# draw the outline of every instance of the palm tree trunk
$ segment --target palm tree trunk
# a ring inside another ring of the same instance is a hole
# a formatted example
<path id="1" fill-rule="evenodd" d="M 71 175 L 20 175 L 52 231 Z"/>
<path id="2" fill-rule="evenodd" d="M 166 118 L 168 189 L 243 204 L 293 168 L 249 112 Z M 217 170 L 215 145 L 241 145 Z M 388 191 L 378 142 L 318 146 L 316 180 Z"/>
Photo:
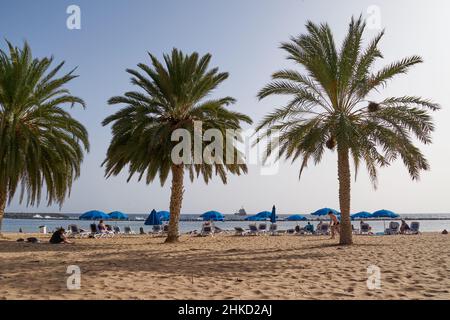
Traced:
<path id="1" fill-rule="evenodd" d="M 352 231 L 350 217 L 350 203 L 351 197 L 350 193 L 351 187 L 351 180 L 349 160 L 349 152 L 348 148 L 343 148 L 338 146 L 338 168 L 339 190 L 339 197 L 341 214 L 340 229 L 340 245 L 348 245 L 352 244 Z"/>
<path id="2" fill-rule="evenodd" d="M 184 170 L 183 165 L 172 165 L 172 185 L 171 189 L 170 210 L 170 216 L 168 238 L 164 241 L 167 243 L 173 243 L 178 241 L 179 233 L 179 221 L 182 202 L 184 190 L 183 184 Z"/>
<path id="3" fill-rule="evenodd" d="M 2 231 L 2 224 L 4 215 L 4 211 L 6 206 L 7 199 L 6 198 L 6 192 L 4 192 L 0 190 L 0 238 L 3 238 Z"/>

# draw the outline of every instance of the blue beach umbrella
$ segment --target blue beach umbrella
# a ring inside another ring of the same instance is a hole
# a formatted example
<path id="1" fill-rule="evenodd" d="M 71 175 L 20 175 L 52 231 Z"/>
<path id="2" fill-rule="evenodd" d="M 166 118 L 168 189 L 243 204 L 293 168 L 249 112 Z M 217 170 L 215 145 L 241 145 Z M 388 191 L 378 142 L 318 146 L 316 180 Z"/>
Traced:
<path id="1" fill-rule="evenodd" d="M 372 217 L 377 218 L 388 218 L 392 219 L 401 217 L 397 214 L 391 211 L 383 209 L 384 210 L 381 210 L 377 211 L 372 214 Z"/>
<path id="2" fill-rule="evenodd" d="M 293 215 L 292 215 L 285 219 L 288 221 L 307 221 L 308 219 L 304 216 L 297 214 Z"/>
<path id="3" fill-rule="evenodd" d="M 209 211 L 204 213 L 199 217 L 203 218 L 204 221 L 224 221 L 224 216 L 220 212 L 214 211 Z"/>
<path id="4" fill-rule="evenodd" d="M 162 222 L 159 215 L 156 211 L 157 210 L 152 210 L 152 211 L 144 223 L 144 225 L 152 225 L 150 226 L 157 225 L 162 225 Z"/>
<path id="5" fill-rule="evenodd" d="M 119 211 L 115 211 L 110 213 L 109 214 L 110 219 L 117 220 L 129 220 L 129 219 L 128 215 L 123 213 Z"/>
<path id="6" fill-rule="evenodd" d="M 276 223 L 277 219 L 276 212 L 275 204 L 272 209 L 271 215 L 270 218 L 271 223 Z"/>
<path id="7" fill-rule="evenodd" d="M 324 208 L 320 209 L 311 214 L 311 215 L 316 216 L 325 216 L 330 212 L 331 212 L 336 215 L 339 216 L 340 214 L 341 213 L 336 210 L 331 208 Z"/>
<path id="8" fill-rule="evenodd" d="M 351 214 L 351 219 L 366 219 L 371 218 L 374 216 L 370 213 L 365 211 L 361 211 L 361 212 L 356 213 L 352 215 Z"/>
<path id="9" fill-rule="evenodd" d="M 168 211 L 158 211 L 157 214 L 158 214 L 161 221 L 169 221 L 170 219 L 170 212 Z"/>
<path id="10" fill-rule="evenodd" d="M 101 211 L 96 210 L 92 210 L 85 213 L 78 218 L 81 220 L 106 220 L 110 219 L 109 215 Z"/>
<path id="11" fill-rule="evenodd" d="M 264 211 L 260 212 L 255 215 L 245 218 L 246 221 L 265 221 L 271 219 L 272 213 L 273 212 L 267 211 Z"/>

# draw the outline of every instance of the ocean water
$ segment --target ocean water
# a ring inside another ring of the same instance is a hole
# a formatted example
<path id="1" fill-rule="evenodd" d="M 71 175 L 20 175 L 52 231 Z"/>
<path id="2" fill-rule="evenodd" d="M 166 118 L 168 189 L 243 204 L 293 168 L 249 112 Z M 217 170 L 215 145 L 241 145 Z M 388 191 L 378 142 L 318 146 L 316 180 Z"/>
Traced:
<path id="1" fill-rule="evenodd" d="M 61 227 L 67 228 L 69 224 L 76 224 L 80 227 L 86 230 L 90 230 L 89 226 L 93 221 L 73 220 L 61 220 L 39 219 L 4 219 L 2 230 L 5 232 L 18 232 L 20 228 L 25 233 L 38 233 L 40 226 L 46 226 L 48 231 Z M 440 232 L 445 229 L 450 230 L 450 215 L 435 215 L 429 219 L 444 219 L 442 220 L 423 220 L 428 215 L 409 215 L 410 222 L 416 219 L 420 222 L 420 231 L 425 232 Z M 130 226 L 134 231 L 138 232 L 141 226 L 146 231 L 150 231 L 152 226 L 145 226 L 143 221 L 108 221 L 107 223 L 114 226 L 119 226 L 122 230 L 126 226 Z M 225 221 L 223 222 L 215 222 L 216 227 L 226 230 L 234 230 L 234 227 L 241 227 L 248 228 L 249 221 Z M 180 221 L 180 232 L 183 233 L 201 229 L 202 221 Z M 372 232 L 383 232 L 391 220 L 387 221 L 371 220 L 365 220 L 372 228 Z M 307 224 L 305 222 L 278 221 L 278 230 L 285 230 L 294 228 L 297 224 L 302 227 Z M 359 228 L 360 221 L 351 221 L 355 228 Z M 310 221 L 315 227 L 319 221 Z"/>

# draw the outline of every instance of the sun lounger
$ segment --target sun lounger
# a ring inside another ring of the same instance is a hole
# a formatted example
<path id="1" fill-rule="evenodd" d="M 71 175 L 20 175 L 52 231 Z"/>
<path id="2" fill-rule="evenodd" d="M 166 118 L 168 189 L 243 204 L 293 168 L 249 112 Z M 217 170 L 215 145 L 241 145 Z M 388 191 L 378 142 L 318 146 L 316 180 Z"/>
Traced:
<path id="1" fill-rule="evenodd" d="M 124 234 L 131 235 L 135 235 L 136 233 L 130 226 L 126 226 L 125 228 L 124 226 Z"/>
<path id="2" fill-rule="evenodd" d="M 420 229 L 420 222 L 411 222 L 411 224 L 409 232 L 411 234 L 420 234 L 419 227 Z"/>
<path id="3" fill-rule="evenodd" d="M 91 236 L 95 238 L 101 238 L 108 237 L 108 233 L 104 232 L 100 232 L 97 225 L 94 223 L 93 222 L 90 226 L 91 231 L 90 236 Z"/>
<path id="4" fill-rule="evenodd" d="M 272 235 L 278 235 L 277 228 L 278 230 L 277 225 L 276 223 L 273 223 L 270 225 L 269 232 Z"/>
<path id="5" fill-rule="evenodd" d="M 389 229 L 388 227 L 385 231 L 386 236 L 387 235 L 395 235 L 399 234 L 399 228 L 400 226 L 398 222 L 392 221 L 391 221 L 389 225 Z"/>
<path id="6" fill-rule="evenodd" d="M 224 230 L 216 226 L 214 226 L 214 233 L 218 234 L 221 233 L 226 232 Z"/>
<path id="7" fill-rule="evenodd" d="M 321 227 L 317 229 L 316 232 L 317 235 L 328 235 L 329 233 L 329 229 L 330 227 L 328 223 L 324 223 L 320 226 Z"/>
<path id="8" fill-rule="evenodd" d="M 250 223 L 249 228 L 248 234 L 251 235 L 258 235 L 259 233 L 258 226 L 257 228 L 256 224 L 251 224 Z"/>
<path id="9" fill-rule="evenodd" d="M 68 226 L 68 236 L 72 238 L 74 238 L 81 237 L 79 238 L 89 237 L 90 233 L 85 231 L 83 231 L 77 226 L 79 225 L 72 224 Z"/>
<path id="10" fill-rule="evenodd" d="M 211 225 L 209 224 L 205 225 L 205 223 L 202 227 L 201 231 L 199 235 L 200 236 L 213 236 L 213 230 Z"/>
<path id="11" fill-rule="evenodd" d="M 261 234 L 266 234 L 267 232 L 267 225 L 266 223 L 262 223 L 260 224 L 259 224 L 258 228 L 258 232 Z"/>
<path id="12" fill-rule="evenodd" d="M 152 231 L 148 233 L 151 234 L 157 235 L 162 233 L 162 230 L 161 225 L 153 225 L 152 227 Z"/>
<path id="13" fill-rule="evenodd" d="M 367 235 L 371 233 L 371 227 L 366 223 L 362 223 L 360 227 L 360 234 L 364 235 L 365 234 Z"/>
<path id="14" fill-rule="evenodd" d="M 236 227 L 234 228 L 235 230 L 235 235 L 238 236 L 245 236 L 248 232 L 241 227 Z"/>
<path id="15" fill-rule="evenodd" d="M 115 234 L 119 235 L 123 233 L 122 232 L 119 226 L 114 226 L 113 229 Z"/>

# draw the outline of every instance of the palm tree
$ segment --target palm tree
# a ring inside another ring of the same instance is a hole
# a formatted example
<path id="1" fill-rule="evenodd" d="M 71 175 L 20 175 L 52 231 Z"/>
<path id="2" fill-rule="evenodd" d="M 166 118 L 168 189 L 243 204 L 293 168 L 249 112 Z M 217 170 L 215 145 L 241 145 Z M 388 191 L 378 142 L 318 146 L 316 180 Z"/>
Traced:
<path id="1" fill-rule="evenodd" d="M 20 202 L 26 198 L 27 205 L 39 205 L 44 190 L 49 205 L 55 202 L 62 206 L 65 199 L 70 193 L 72 182 L 80 175 L 80 165 L 83 159 L 83 149 L 89 150 L 87 130 L 66 111 L 62 109 L 64 104 L 72 105 L 76 104 L 85 105 L 82 99 L 71 95 L 69 90 L 64 87 L 68 82 L 77 77 L 73 74 L 74 70 L 60 77 L 55 76 L 65 63 L 63 62 L 50 70 L 53 58 L 45 58 L 41 59 L 33 58 L 31 51 L 26 42 L 21 50 L 7 41 L 9 52 L 0 50 L 0 231 L 5 208 L 15 195 L 18 187 L 20 187 Z"/>
<path id="2" fill-rule="evenodd" d="M 414 96 L 390 97 L 378 102 L 367 101 L 369 95 L 385 86 L 389 80 L 400 74 L 405 74 L 411 66 L 422 63 L 421 57 L 413 56 L 388 65 L 376 72 L 372 70 L 374 62 L 383 57 L 377 46 L 385 31 L 374 38 L 366 48 L 362 46 L 365 24 L 360 17 L 356 20 L 352 18 L 347 34 L 339 51 L 336 47 L 330 27 L 326 24 L 317 25 L 311 22 L 306 25 L 307 33 L 293 38 L 287 43 L 282 43 L 281 48 L 287 52 L 288 58 L 304 68 L 304 73 L 294 70 L 283 70 L 272 74 L 273 81 L 262 89 L 258 94 L 259 100 L 272 95 L 285 95 L 291 97 L 286 105 L 267 115 L 259 125 L 257 131 L 262 130 L 262 138 L 272 130 L 280 131 L 279 143 L 274 141 L 268 153 L 279 147 L 279 156 L 294 160 L 301 158 L 300 176 L 311 158 L 316 165 L 320 162 L 326 148 L 337 149 L 338 163 L 339 197 L 341 213 L 341 225 L 340 244 L 352 244 L 352 237 L 350 215 L 350 198 L 351 180 L 350 159 L 354 162 L 355 178 L 361 162 L 365 163 L 375 189 L 377 184 L 377 167 L 387 166 L 400 157 L 407 168 L 413 180 L 418 180 L 420 171 L 429 169 L 429 165 L 423 154 L 413 143 L 414 136 L 422 143 L 429 144 L 434 126 L 429 110 L 435 111 L 440 107 L 429 100 Z"/>
<path id="3" fill-rule="evenodd" d="M 185 129 L 192 136 L 201 134 L 209 129 L 218 129 L 225 137 L 227 129 L 239 130 L 241 121 L 251 124 L 251 119 L 240 113 L 231 111 L 225 108 L 236 101 L 232 98 L 208 99 L 209 94 L 228 78 L 228 73 L 219 73 L 217 68 L 207 70 L 212 55 L 208 54 L 201 57 L 196 53 L 186 55 L 174 48 L 171 55 L 164 54 L 164 66 L 156 57 L 149 53 L 151 65 L 139 64 L 139 71 L 128 69 L 127 72 L 132 75 L 132 84 L 138 86 L 143 92 L 128 92 L 121 96 L 114 97 L 109 100 L 109 105 L 126 104 L 124 108 L 103 120 L 103 126 L 113 123 L 112 128 L 113 137 L 104 162 L 107 177 L 119 174 L 125 166 L 129 166 L 129 174 L 128 181 L 137 173 L 140 181 L 144 176 L 148 185 L 158 176 L 162 186 L 171 172 L 172 178 L 169 230 L 166 242 L 178 242 L 178 226 L 184 190 L 184 171 L 188 170 L 191 181 L 201 175 L 207 184 L 214 173 L 220 177 L 223 183 L 227 183 L 227 171 L 239 175 L 247 172 L 247 166 L 241 163 L 242 155 L 236 148 L 234 143 L 230 150 L 237 160 L 230 164 L 226 161 L 212 163 L 205 161 L 192 163 L 194 146 L 187 151 L 190 161 L 174 162 L 170 154 L 176 145 L 172 138 L 172 133 L 178 129 Z M 194 127 L 197 121 L 202 123 L 201 133 Z M 205 144 L 202 140 L 202 151 Z M 240 139 L 239 133 L 236 137 Z"/>

